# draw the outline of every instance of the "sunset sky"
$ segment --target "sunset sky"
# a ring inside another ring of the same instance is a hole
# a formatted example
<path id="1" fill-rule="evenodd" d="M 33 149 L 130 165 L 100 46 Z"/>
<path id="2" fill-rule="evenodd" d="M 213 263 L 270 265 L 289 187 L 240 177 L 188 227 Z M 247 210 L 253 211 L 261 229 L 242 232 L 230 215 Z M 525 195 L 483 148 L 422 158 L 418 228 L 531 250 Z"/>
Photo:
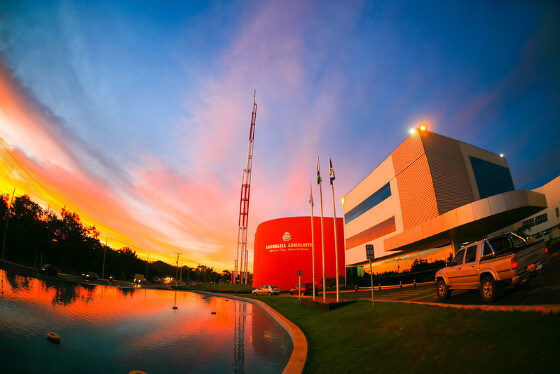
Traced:
<path id="1" fill-rule="evenodd" d="M 407 137 L 409 128 L 426 121 L 431 131 L 507 156 L 516 189 L 539 187 L 560 173 L 560 3 L 551 1 L 164 1 L 44 1 L 6 0 L 0 1 L 0 194 L 29 194 L 32 199 L 58 212 L 65 206 L 101 231 L 101 239 L 117 249 L 129 245 L 142 259 L 174 261 L 174 252 L 182 252 L 181 262 L 190 266 L 201 264 L 233 270 L 237 244 L 240 187 L 246 159 L 254 89 L 258 106 L 256 126 L 249 223 L 249 261 L 252 268 L 252 239 L 258 223 L 279 217 L 309 215 L 309 184 L 315 180 L 316 157 L 321 156 L 325 215 L 332 216 L 327 159 L 331 155 L 336 175 L 337 215 L 341 213 L 340 198 L 365 177 Z"/>

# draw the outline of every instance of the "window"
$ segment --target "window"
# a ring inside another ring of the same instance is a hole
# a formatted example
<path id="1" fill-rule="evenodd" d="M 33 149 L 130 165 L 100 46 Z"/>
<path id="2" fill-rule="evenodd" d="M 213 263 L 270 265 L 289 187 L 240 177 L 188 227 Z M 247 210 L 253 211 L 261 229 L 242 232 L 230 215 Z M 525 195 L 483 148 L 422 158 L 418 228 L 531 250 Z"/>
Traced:
<path id="1" fill-rule="evenodd" d="M 477 246 L 475 245 L 470 247 L 466 249 L 465 263 L 468 263 L 476 261 L 476 254 Z"/>
<path id="2" fill-rule="evenodd" d="M 482 259 L 486 259 L 490 257 L 494 254 L 491 247 L 488 244 L 487 246 L 487 242 L 483 242 L 482 247 L 483 245 L 482 254 Z"/>
<path id="3" fill-rule="evenodd" d="M 453 266 L 462 264 L 463 262 L 463 258 L 465 253 L 465 249 L 461 249 L 456 255 L 449 265 L 449 266 Z"/>
<path id="4" fill-rule="evenodd" d="M 345 214 L 345 222 L 348 223 L 355 219 L 361 215 L 374 207 L 386 199 L 391 196 L 390 182 L 388 183 L 381 188 L 362 202 Z"/>
<path id="5" fill-rule="evenodd" d="M 488 239 L 487 241 L 491 246 L 497 256 L 498 255 L 513 250 L 526 244 L 525 241 L 516 235 L 505 234 L 500 236 Z"/>
<path id="6" fill-rule="evenodd" d="M 527 243 L 523 239 L 512 233 L 511 238 L 513 245 L 513 247 L 520 247 L 525 245 Z"/>
<path id="7" fill-rule="evenodd" d="M 528 228 L 530 228 L 540 224 L 548 221 L 548 217 L 546 213 L 529 219 L 522 222 L 523 227 Z"/>
<path id="8" fill-rule="evenodd" d="M 489 244 L 493 247 L 494 252 L 498 254 L 508 250 L 511 246 L 509 239 L 508 241 L 508 236 L 500 236 L 488 240 Z"/>
<path id="9" fill-rule="evenodd" d="M 481 199 L 509 191 L 513 191 L 514 189 L 513 181 L 511 175 L 510 170 L 506 167 L 471 156 L 469 157 Z"/>

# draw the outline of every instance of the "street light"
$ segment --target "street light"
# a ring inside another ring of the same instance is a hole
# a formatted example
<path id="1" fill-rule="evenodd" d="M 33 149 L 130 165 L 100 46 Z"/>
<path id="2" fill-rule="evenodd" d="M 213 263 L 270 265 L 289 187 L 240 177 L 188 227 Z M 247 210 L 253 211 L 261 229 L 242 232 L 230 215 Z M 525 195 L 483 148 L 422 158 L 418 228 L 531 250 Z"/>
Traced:
<path id="1" fill-rule="evenodd" d="M 178 282 L 177 284 L 178 268 L 179 260 L 179 256 L 181 253 L 179 252 L 174 253 L 177 254 L 176 267 L 176 277 L 175 275 L 176 286 L 177 288 Z"/>

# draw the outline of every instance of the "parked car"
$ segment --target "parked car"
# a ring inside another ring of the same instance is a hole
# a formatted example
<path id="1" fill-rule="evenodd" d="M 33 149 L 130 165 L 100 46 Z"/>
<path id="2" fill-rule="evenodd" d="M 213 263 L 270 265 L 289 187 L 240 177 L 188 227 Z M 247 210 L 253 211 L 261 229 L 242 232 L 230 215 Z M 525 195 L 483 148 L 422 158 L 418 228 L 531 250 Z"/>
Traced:
<path id="1" fill-rule="evenodd" d="M 299 295 L 300 291 L 302 295 L 312 295 L 313 293 L 313 283 L 306 283 L 301 285 L 301 292 L 300 289 L 299 285 L 296 285 L 292 288 L 289 291 L 291 295 Z"/>
<path id="2" fill-rule="evenodd" d="M 58 274 L 58 270 L 57 266 L 50 264 L 45 264 L 40 268 L 40 272 L 44 274 L 51 275 L 56 275 Z"/>
<path id="3" fill-rule="evenodd" d="M 449 298 L 454 289 L 478 289 L 483 301 L 488 303 L 493 302 L 496 296 L 498 285 L 517 285 L 525 283 L 538 274 L 547 258 L 547 249 L 544 241 L 532 243 L 527 243 L 524 239 L 513 233 L 507 233 L 470 244 L 458 251 L 456 255 L 448 266 L 438 271 L 435 276 L 436 284 L 436 292 L 438 299 L 443 300 Z"/>
<path id="4" fill-rule="evenodd" d="M 142 274 L 135 274 L 133 283 L 141 284 L 146 282 L 145 276 Z"/>
<path id="5" fill-rule="evenodd" d="M 260 287 L 253 290 L 252 293 L 254 295 L 278 295 L 280 294 L 280 290 L 277 286 L 273 285 L 264 285 Z"/>
<path id="6" fill-rule="evenodd" d="M 98 276 L 96 272 L 87 272 L 89 273 L 82 274 L 82 277 L 87 280 L 97 280 L 98 278 Z"/>

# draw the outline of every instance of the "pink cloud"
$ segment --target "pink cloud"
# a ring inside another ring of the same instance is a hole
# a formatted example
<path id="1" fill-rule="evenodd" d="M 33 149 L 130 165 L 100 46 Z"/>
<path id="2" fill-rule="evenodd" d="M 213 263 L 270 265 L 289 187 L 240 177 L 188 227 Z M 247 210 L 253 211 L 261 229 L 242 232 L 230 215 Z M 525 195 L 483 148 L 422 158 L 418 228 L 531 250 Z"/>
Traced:
<path id="1" fill-rule="evenodd" d="M 59 140 L 48 129 L 45 125 L 46 118 L 42 118 L 34 115 L 35 109 L 32 105 L 28 104 L 28 99 L 21 88 L 10 80 L 13 79 L 5 68 L 0 65 L 0 136 L 7 144 L 15 144 L 21 149 L 31 158 L 39 162 L 44 159 L 45 154 L 49 155 L 49 162 L 69 169 L 77 167 L 75 161 L 70 153 L 66 151 Z"/>
<path id="2" fill-rule="evenodd" d="M 79 211 L 80 215 L 120 240 L 142 249 L 142 255 L 149 251 L 153 259 L 156 254 L 169 261 L 174 261 L 174 252 L 183 251 L 182 261 L 192 264 L 200 263 L 232 269 L 236 251 L 241 177 L 247 161 L 247 151 L 253 89 L 257 89 L 258 105 L 249 224 L 250 248 L 253 233 L 260 222 L 281 216 L 309 214 L 308 195 L 310 182 L 314 181 L 316 155 L 324 151 L 321 144 L 326 137 L 332 137 L 335 104 L 340 98 L 339 88 L 346 83 L 336 74 L 325 74 L 318 83 L 330 89 L 316 89 L 313 78 L 305 75 L 304 57 L 310 64 L 318 64 L 319 58 L 306 48 L 303 35 L 314 10 L 312 4 L 294 2 L 288 7 L 273 3 L 262 3 L 232 38 L 233 42 L 218 63 L 220 68 L 215 76 L 199 78 L 200 95 L 205 100 L 194 108 L 192 118 L 178 122 L 178 132 L 183 134 L 184 152 L 178 157 L 186 161 L 184 170 L 176 170 L 156 158 L 145 158 L 116 183 L 103 163 L 99 163 L 104 179 L 92 175 L 73 155 L 76 146 L 48 131 L 50 118 L 42 116 L 39 110 L 27 106 L 25 97 L 9 92 L 5 96 L 13 102 L 9 107 L 22 113 L 17 115 L 2 111 L 9 130 L 0 134 L 13 149 L 21 149 L 20 159 L 38 180 Z M 324 179 L 328 181 L 327 154 L 321 154 Z M 325 213 L 330 206 L 327 183 L 325 193 Z M 294 96 L 286 98 L 283 92 L 291 92 Z M 272 108 L 282 108 L 280 113 Z"/>
<path id="3" fill-rule="evenodd" d="M 91 176 L 80 166 L 66 147 L 65 139 L 60 139 L 48 132 L 50 118 L 43 116 L 41 111 L 27 104 L 27 99 L 9 79 L 4 71 L 0 76 L 0 119 L 2 123 L 0 136 L 4 139 L 3 159 L 6 172 L 2 173 L 2 189 L 6 192 L 16 185 L 16 195 L 29 194 L 32 198 L 59 211 L 63 207 L 78 212 L 85 224 L 92 224 L 99 228 L 103 235 L 109 236 L 109 242 L 118 248 L 129 245 L 144 257 L 148 251 L 152 253 L 152 259 L 157 258 L 157 253 L 168 261 L 177 248 L 185 250 L 187 256 L 192 247 L 194 261 L 205 264 L 208 260 L 206 254 L 220 245 L 204 239 L 212 236 L 212 230 L 206 226 L 204 221 L 212 222 L 209 213 L 202 213 L 203 223 L 190 217 L 201 217 L 194 212 L 212 211 L 212 206 L 203 209 L 204 201 L 221 201 L 221 196 L 215 196 L 215 189 L 193 184 L 195 190 L 186 189 L 179 176 L 156 169 L 139 176 L 147 184 L 135 186 L 143 195 L 129 195 L 127 189 L 117 189 L 104 180 Z"/>

